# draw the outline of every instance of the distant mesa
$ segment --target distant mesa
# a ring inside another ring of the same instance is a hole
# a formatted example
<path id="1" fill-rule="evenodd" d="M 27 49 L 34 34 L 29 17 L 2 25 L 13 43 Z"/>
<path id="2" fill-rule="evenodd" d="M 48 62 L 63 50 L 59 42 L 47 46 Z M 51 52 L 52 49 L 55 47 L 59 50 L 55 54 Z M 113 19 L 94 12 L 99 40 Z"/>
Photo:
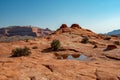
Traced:
<path id="1" fill-rule="evenodd" d="M 18 36 L 16 35 L 21 36 L 27 36 L 25 35 L 30 36 L 39 37 L 46 36 L 52 33 L 53 32 L 49 29 L 48 28 L 44 29 L 36 27 L 26 26 L 9 26 L 11 27 L 4 28 L 0 28 L 0 36 Z"/>

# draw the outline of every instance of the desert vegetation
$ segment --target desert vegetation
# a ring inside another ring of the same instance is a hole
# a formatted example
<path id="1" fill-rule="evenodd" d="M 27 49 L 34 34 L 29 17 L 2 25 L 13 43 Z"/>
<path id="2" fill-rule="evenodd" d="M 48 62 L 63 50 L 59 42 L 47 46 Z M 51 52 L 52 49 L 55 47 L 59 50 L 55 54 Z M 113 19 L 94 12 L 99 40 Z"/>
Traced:
<path id="1" fill-rule="evenodd" d="M 114 41 L 114 44 L 119 45 L 120 45 L 120 41 Z"/>
<path id="2" fill-rule="evenodd" d="M 32 53 L 31 52 L 29 48 L 25 46 L 24 48 L 16 48 L 12 50 L 11 57 L 15 57 L 28 56 Z"/>
<path id="3" fill-rule="evenodd" d="M 55 39 L 56 40 L 53 40 L 51 44 L 51 48 L 53 51 L 57 51 L 61 48 L 61 44 L 60 41 Z"/>
<path id="4" fill-rule="evenodd" d="M 83 40 L 82 38 L 81 43 L 85 43 L 84 44 L 88 43 L 89 40 L 88 37 L 83 37 Z"/>
<path id="5" fill-rule="evenodd" d="M 53 80 L 53 79 L 57 80 L 61 79 L 62 80 L 79 80 L 83 78 L 86 78 L 83 80 L 104 80 L 115 79 L 120 76 L 119 75 L 120 69 L 119 71 L 120 50 L 120 46 L 117 46 L 120 44 L 119 37 L 111 37 L 111 40 L 108 39 L 106 40 L 103 39 L 108 36 L 105 35 L 101 36 L 88 30 L 81 28 L 83 27 L 79 28 L 76 24 L 72 28 L 63 26 L 58 29 L 55 33 L 50 35 L 46 37 L 27 38 L 23 36 L 19 36 L 7 37 L 6 38 L 9 42 L 1 42 L 0 45 L 0 60 L 1 74 L 5 74 L 4 75 L 0 75 L 0 80 L 10 80 L 8 79 L 17 80 L 21 79 L 21 75 L 23 79 L 28 80 L 41 80 L 41 78 Z M 26 74 L 26 75 L 21 74 L 21 71 Z M 57 76 L 53 73 L 55 73 L 58 72 Z M 16 39 L 17 39 L 22 41 L 16 41 Z M 46 74 L 45 76 L 40 74 Z M 9 37 L 11 42 L 10 43 L 9 41 Z M 110 75 L 108 74 L 106 73 L 110 73 Z M 75 76 L 78 75 L 78 77 Z M 98 76 L 99 74 L 100 78 Z M 115 78 L 112 77 L 115 76 Z M 66 31 L 68 32 L 63 32 Z M 28 47 L 23 47 L 26 46 Z M 66 70 L 68 71 L 63 71 Z M 73 73 L 76 72 L 75 74 Z"/>

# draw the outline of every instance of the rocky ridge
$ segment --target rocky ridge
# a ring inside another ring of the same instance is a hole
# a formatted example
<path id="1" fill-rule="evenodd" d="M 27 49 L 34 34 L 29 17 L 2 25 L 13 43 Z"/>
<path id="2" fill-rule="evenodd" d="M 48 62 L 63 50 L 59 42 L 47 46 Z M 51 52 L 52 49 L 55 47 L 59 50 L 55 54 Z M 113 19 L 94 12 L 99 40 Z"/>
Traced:
<path id="1" fill-rule="evenodd" d="M 92 30 L 85 29 L 81 27 L 77 24 L 72 24 L 71 27 L 69 27 L 65 24 L 62 24 L 59 29 L 58 29 L 53 33 L 56 34 L 67 33 L 74 34 L 82 36 L 89 36 L 87 37 L 93 36 L 91 37 L 96 36 L 97 38 L 97 34 L 91 31 Z"/>

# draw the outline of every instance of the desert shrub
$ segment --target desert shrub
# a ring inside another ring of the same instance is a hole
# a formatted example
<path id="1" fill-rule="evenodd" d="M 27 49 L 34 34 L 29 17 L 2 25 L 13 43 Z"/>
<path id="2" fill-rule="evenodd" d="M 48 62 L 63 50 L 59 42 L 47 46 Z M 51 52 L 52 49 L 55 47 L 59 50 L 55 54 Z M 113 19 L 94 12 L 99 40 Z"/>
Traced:
<path id="1" fill-rule="evenodd" d="M 31 54 L 30 49 L 29 48 L 25 46 L 24 48 L 16 48 L 12 50 L 11 57 L 16 57 L 27 56 Z"/>
<path id="2" fill-rule="evenodd" d="M 61 44 L 59 40 L 53 40 L 51 44 L 51 49 L 54 51 L 56 51 L 60 49 L 61 48 Z"/>
<path id="3" fill-rule="evenodd" d="M 37 49 L 38 47 L 37 46 L 33 46 L 32 49 Z"/>
<path id="4" fill-rule="evenodd" d="M 120 42 L 118 41 L 114 41 L 114 44 L 119 45 L 120 45 Z"/>
<path id="5" fill-rule="evenodd" d="M 80 42 L 83 43 L 88 43 L 89 39 L 87 37 L 83 37 L 82 41 Z"/>

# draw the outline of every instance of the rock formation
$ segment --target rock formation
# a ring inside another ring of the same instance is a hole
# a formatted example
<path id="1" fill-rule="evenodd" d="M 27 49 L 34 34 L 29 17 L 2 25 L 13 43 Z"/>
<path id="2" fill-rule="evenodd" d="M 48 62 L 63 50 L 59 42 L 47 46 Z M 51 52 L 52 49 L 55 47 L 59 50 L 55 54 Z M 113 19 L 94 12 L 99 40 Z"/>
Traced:
<path id="1" fill-rule="evenodd" d="M 112 50 L 117 48 L 117 46 L 115 45 L 108 45 L 106 49 L 105 48 L 106 52 L 108 50 Z"/>
<path id="2" fill-rule="evenodd" d="M 65 33 L 75 34 L 83 36 L 88 36 L 88 37 L 92 36 L 97 37 L 97 34 L 91 31 L 92 30 L 84 29 L 77 24 L 72 24 L 71 27 L 67 27 L 67 25 L 66 24 L 62 24 L 60 28 L 54 32 L 54 34 L 58 34 Z"/>
<path id="3" fill-rule="evenodd" d="M 73 24 L 72 23 L 71 28 L 76 29 L 81 29 L 81 27 L 77 24 Z"/>
<path id="4" fill-rule="evenodd" d="M 15 35 L 26 36 L 26 35 L 29 36 L 34 36 L 34 37 L 38 36 L 39 37 L 48 35 L 52 33 L 52 31 L 48 29 L 43 29 L 29 26 L 12 26 L 5 28 L 1 28 L 0 31 L 0 36 L 17 36 Z"/>
<path id="5" fill-rule="evenodd" d="M 48 37 L 40 38 L 35 38 L 34 40 L 30 40 L 27 42 L 21 40 L 21 41 L 8 42 L 0 43 L 0 80 L 120 80 L 120 47 L 119 45 L 115 45 L 118 48 L 112 49 L 108 51 L 104 51 L 105 48 L 106 50 L 107 45 L 114 45 L 114 40 L 115 41 L 119 41 L 120 39 L 120 38 L 116 37 L 111 37 L 111 40 L 104 40 L 104 38 L 100 38 L 98 37 L 102 35 L 97 35 L 97 34 L 89 30 L 88 30 L 78 27 L 78 25 L 71 28 L 72 27 L 66 27 L 66 25 L 62 25 L 56 32 Z M 26 56 L 14 58 L 10 57 L 11 55 L 11 51 L 17 47 L 23 47 L 26 46 L 30 48 L 32 54 L 30 56 Z M 55 39 L 56 39 L 60 41 L 62 46 L 61 50 L 57 51 L 52 51 L 51 52 L 50 47 L 51 42 Z M 74 56 L 71 58 L 76 58 L 83 57 L 79 55 L 85 55 L 89 60 L 70 59 L 66 59 L 67 55 L 69 55 Z M 89 42 L 85 44 L 82 44 L 81 41 L 83 37 L 84 36 L 88 36 L 89 40 Z M 97 48 L 93 48 L 95 44 L 96 46 L 97 44 Z M 34 50 L 33 48 L 34 46 L 38 47 Z"/>

